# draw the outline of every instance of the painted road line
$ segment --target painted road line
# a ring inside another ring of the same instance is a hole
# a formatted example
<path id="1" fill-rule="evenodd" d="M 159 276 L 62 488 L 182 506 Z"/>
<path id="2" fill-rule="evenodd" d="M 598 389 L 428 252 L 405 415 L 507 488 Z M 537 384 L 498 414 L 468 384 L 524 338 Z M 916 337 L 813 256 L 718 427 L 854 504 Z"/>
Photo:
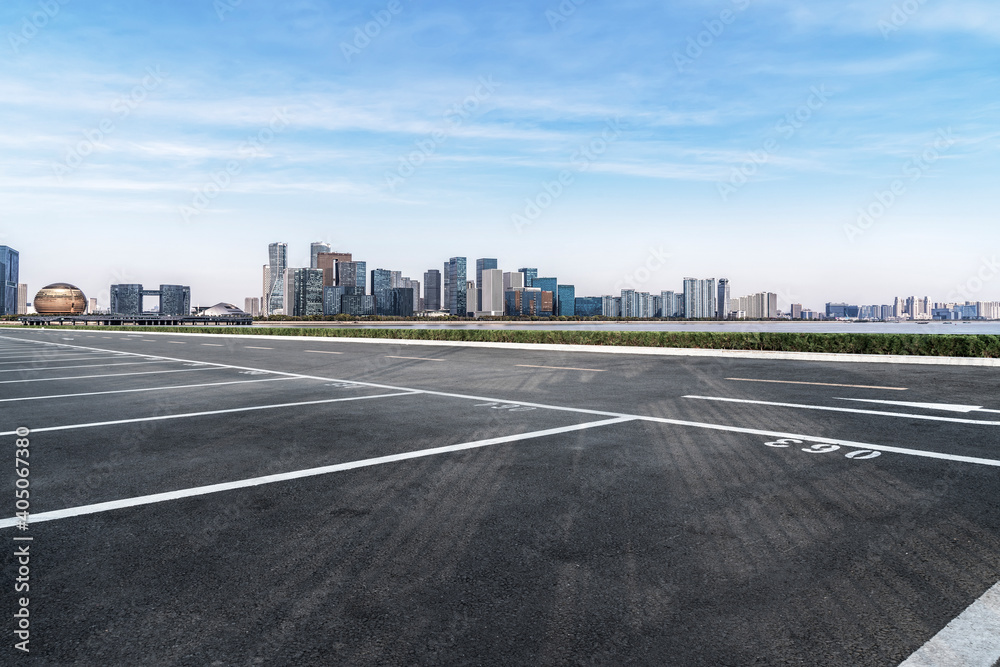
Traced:
<path id="1" fill-rule="evenodd" d="M 329 351 L 309 350 L 305 350 L 305 352 L 311 353 L 330 354 L 334 354 L 339 355 L 344 353 L 340 351 Z"/>
<path id="2" fill-rule="evenodd" d="M 991 588 L 903 663 L 899 667 L 993 667 L 1000 658 L 1000 582 Z"/>
<path id="3" fill-rule="evenodd" d="M 73 394 L 48 395 L 0 399 L 0 403 L 9 402 L 84 397 L 101 395 L 171 390 L 223 386 L 241 384 L 295 380 L 296 378 L 281 377 L 255 380 L 245 380 L 198 384 L 140 388 L 132 389 L 77 393 Z"/>
<path id="4" fill-rule="evenodd" d="M 507 403 L 556 411 L 586 414 L 608 417 L 617 417 L 703 429 L 758 435 L 773 439 L 789 438 L 803 440 L 807 442 L 833 444 L 860 449 L 868 449 L 926 458 L 1000 467 L 1000 460 L 967 457 L 921 450 L 916 450 L 809 435 L 753 429 L 716 424 L 688 421 L 598 410 L 502 399 L 494 397 L 478 396 L 431 390 L 414 389 L 397 386 L 316 376 L 212 362 L 201 362 L 208 366 L 245 371 L 263 371 L 278 375 L 330 382 L 342 382 L 369 387 L 397 391 L 414 391 L 429 395 L 482 402 Z M 158 358 L 190 363 L 191 360 L 163 357 Z M 37 344 L 65 346 L 65 344 L 37 341 Z M 131 355 L 149 357 L 154 355 L 140 355 L 136 353 L 126 353 Z"/>
<path id="5" fill-rule="evenodd" d="M 32 428 L 30 432 L 35 433 L 70 430 L 126 424 L 189 418 L 265 410 L 326 404 L 403 396 L 419 395 L 420 391 L 411 391 L 398 393 L 371 396 L 351 397 L 257 406 L 198 412 L 127 419 L 49 427 Z M 0 436 L 15 435 L 16 431 L 0 432 Z"/>
<path id="6" fill-rule="evenodd" d="M 862 414 L 912 419 L 991 426 L 1000 426 L 1000 421 L 992 421 L 925 415 L 869 410 L 800 404 L 729 398 L 687 395 L 682 398 L 713 401 L 781 407 Z"/>
<path id="7" fill-rule="evenodd" d="M 178 341 L 167 341 L 171 344 L 186 344 L 186 342 Z"/>
<path id="8" fill-rule="evenodd" d="M 224 346 L 223 344 L 203 343 L 200 345 L 205 346 Z"/>
<path id="9" fill-rule="evenodd" d="M 37 378 L 17 380 L 0 381 L 0 384 L 7 384 L 27 382 L 55 381 L 64 380 L 77 380 L 98 378 L 119 377 L 156 374 L 169 373 L 189 372 L 211 370 L 222 370 L 224 368 L 207 365 L 200 368 L 192 368 L 175 370 L 147 371 L 127 373 L 100 374 L 96 375 L 76 376 L 53 378 Z"/>
<path id="10" fill-rule="evenodd" d="M 632 418 L 615 418 L 580 424 L 427 449 L 314 468 L 180 490 L 65 509 L 39 513 L 31 515 L 31 523 L 36 523 L 186 498 L 345 471 L 455 452 L 532 439 L 632 421 Z M 19 518 L 0 519 L 0 529 L 16 526 Z"/>
<path id="11" fill-rule="evenodd" d="M 406 356 L 402 356 L 386 355 L 386 358 L 402 359 L 411 360 L 418 360 L 425 361 L 440 362 L 445 361 L 444 359 L 430 358 L 422 358 Z"/>
<path id="12" fill-rule="evenodd" d="M 604 372 L 607 370 L 605 369 L 577 368 L 571 367 L 557 367 L 536 365 L 518 364 L 517 367 L 536 368 L 544 369 L 565 370 L 583 371 L 600 372 Z"/>
<path id="13" fill-rule="evenodd" d="M 995 410 L 988 410 L 981 406 L 975 406 L 952 404 L 906 402 L 875 400 L 851 398 L 838 398 L 834 400 L 842 400 L 907 407 L 913 407 L 922 409 L 947 411 L 963 413 L 976 412 L 1000 412 Z"/>
<path id="14" fill-rule="evenodd" d="M 725 378 L 726 380 L 737 381 L 787 384 L 825 386 L 888 390 L 899 391 L 907 391 L 908 388 L 896 387 L 842 384 L 813 382 L 760 379 L 740 378 Z"/>
<path id="15" fill-rule="evenodd" d="M 132 362 L 128 362 L 113 364 L 107 364 L 93 365 L 95 364 L 58 367 L 36 368 L 4 369 L 0 369 L 0 373 L 21 372 L 29 371 L 32 372 L 79 368 L 110 367 L 130 365 L 137 365 L 159 363 L 171 363 L 170 361 L 162 360 L 151 360 L 153 361 Z"/>
<path id="16" fill-rule="evenodd" d="M 245 349 L 252 349 L 267 350 L 271 350 L 275 348 L 267 347 L 246 346 L 245 345 Z"/>
<path id="17" fill-rule="evenodd" d="M 121 354 L 112 356 L 96 356 L 92 355 L 82 356 L 77 356 L 50 358 L 28 359 L 23 358 L 13 361 L 0 361 L 0 365 L 4 365 L 22 363 L 32 363 L 37 364 L 41 363 L 84 360 L 85 361 L 123 358 L 121 357 L 126 356 Z"/>

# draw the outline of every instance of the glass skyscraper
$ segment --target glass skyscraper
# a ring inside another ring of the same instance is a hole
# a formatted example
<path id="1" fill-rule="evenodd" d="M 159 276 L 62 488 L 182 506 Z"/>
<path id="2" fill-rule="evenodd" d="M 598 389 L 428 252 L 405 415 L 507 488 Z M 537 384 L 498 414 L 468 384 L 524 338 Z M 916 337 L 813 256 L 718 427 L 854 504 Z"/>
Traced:
<path id="1" fill-rule="evenodd" d="M 323 314 L 323 273 L 321 269 L 301 268 L 285 269 L 283 314 L 293 316 L 310 316 Z"/>
<path id="2" fill-rule="evenodd" d="M 558 285 L 557 289 L 556 310 L 556 314 L 562 316 L 573 316 L 576 314 L 575 309 L 575 285 Z"/>
<path id="3" fill-rule="evenodd" d="M 575 297 L 574 302 L 574 311 L 575 315 L 583 317 L 594 317 L 603 315 L 603 305 L 604 297 Z"/>
<path id="4" fill-rule="evenodd" d="M 524 287 L 534 287 L 533 280 L 537 277 L 538 273 L 538 268 L 521 268 L 517 270 L 524 275 Z"/>
<path id="5" fill-rule="evenodd" d="M 441 272 L 435 269 L 431 269 L 424 273 L 424 306 L 425 310 L 434 311 L 441 309 Z"/>
<path id="6" fill-rule="evenodd" d="M 336 263 L 337 273 L 337 285 L 342 287 L 361 288 L 360 294 L 365 294 L 366 280 L 366 262 L 362 261 L 353 261 L 347 262 L 339 261 Z"/>
<path id="7" fill-rule="evenodd" d="M 0 245 L 0 315 L 12 315 L 17 314 L 17 310 L 19 270 L 19 252 L 5 245 Z"/>
<path id="8" fill-rule="evenodd" d="M 482 293 L 483 285 L 483 270 L 498 269 L 498 260 L 494 258 L 482 258 L 476 260 L 476 281 L 477 303 L 469 306 L 469 310 L 486 310 L 483 306 L 483 297 Z"/>
<path id="9" fill-rule="evenodd" d="M 446 265 L 448 278 L 447 286 L 446 305 L 451 315 L 464 317 L 468 314 L 466 283 L 466 257 L 451 257 Z"/>
<path id="10" fill-rule="evenodd" d="M 319 253 L 331 253 L 331 247 L 329 244 L 322 242 L 312 242 L 310 248 L 310 268 L 316 269 L 317 268 L 321 268 L 318 261 L 318 257 Z"/>
<path id="11" fill-rule="evenodd" d="M 717 315 L 717 295 L 715 279 L 707 279 L 701 280 L 688 277 L 684 277 L 684 316 L 688 319 L 714 319 Z"/>
<path id="12" fill-rule="evenodd" d="M 266 310 L 266 314 L 270 315 L 284 308 L 284 290 L 285 278 L 284 274 L 287 267 L 287 243 L 271 243 L 269 247 L 269 262 L 268 266 L 269 286 L 262 305 Z"/>

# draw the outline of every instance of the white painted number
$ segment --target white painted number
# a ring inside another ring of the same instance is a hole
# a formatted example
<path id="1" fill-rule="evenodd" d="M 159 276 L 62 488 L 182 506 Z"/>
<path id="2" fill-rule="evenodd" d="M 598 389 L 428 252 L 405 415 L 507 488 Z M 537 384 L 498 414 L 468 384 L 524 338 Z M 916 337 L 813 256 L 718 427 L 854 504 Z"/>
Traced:
<path id="1" fill-rule="evenodd" d="M 831 444 L 816 444 L 807 448 L 803 448 L 802 452 L 803 451 L 810 453 L 827 453 L 835 451 L 840 449 L 840 446 Z"/>
<path id="2" fill-rule="evenodd" d="M 877 457 L 881 455 L 881 452 L 877 451 L 867 450 L 859 450 L 857 451 L 849 452 L 845 454 L 845 457 L 852 459 L 872 459 Z"/>
<path id="3" fill-rule="evenodd" d="M 776 441 L 765 443 L 766 446 L 778 448 L 786 448 L 792 444 L 802 444 L 802 440 L 788 439 L 782 439 Z"/>

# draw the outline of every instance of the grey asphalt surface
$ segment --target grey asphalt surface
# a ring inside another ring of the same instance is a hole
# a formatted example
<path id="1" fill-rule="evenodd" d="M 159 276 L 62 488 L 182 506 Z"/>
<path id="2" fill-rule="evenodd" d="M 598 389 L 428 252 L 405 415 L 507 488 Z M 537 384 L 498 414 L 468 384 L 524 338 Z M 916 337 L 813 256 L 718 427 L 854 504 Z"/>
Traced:
<path id="1" fill-rule="evenodd" d="M 828 451 L 810 440 L 775 448 L 776 437 L 640 419 L 227 491 L 32 523 L 28 531 L 0 528 L 0 539 L 31 535 L 31 655 L 0 646 L 2 664 L 136 665 L 898 665 L 1000 580 L 999 467 L 888 451 L 876 456 L 860 445 Z M 301 340 L 132 334 L 124 332 L 2 330 L 0 334 L 0 432 L 30 428 L 32 514 L 446 446 L 597 422 L 622 414 L 841 440 L 963 457 L 1000 460 L 1000 426 L 921 419 L 916 416 L 1000 422 L 1000 415 L 852 402 L 843 398 L 1000 407 L 997 369 L 643 356 Z M 693 399 L 691 395 L 898 413 L 894 416 Z M 16 563 L 7 555 L 0 608 L 9 620 L 15 610 Z M 730 378 L 858 385 L 854 387 L 737 381 Z M 13 452 L 4 483 L 13 515 Z M 0 438 L 12 451 L 14 435 Z"/>

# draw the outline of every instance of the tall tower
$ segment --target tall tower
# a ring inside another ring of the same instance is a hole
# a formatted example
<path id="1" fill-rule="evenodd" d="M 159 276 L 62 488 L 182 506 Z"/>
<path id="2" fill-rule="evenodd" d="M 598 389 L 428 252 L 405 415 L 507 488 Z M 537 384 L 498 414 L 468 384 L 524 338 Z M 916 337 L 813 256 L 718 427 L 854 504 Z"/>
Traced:
<path id="1" fill-rule="evenodd" d="M 269 244 L 269 288 L 265 296 L 265 302 L 262 306 L 268 316 L 278 310 L 282 310 L 284 306 L 284 274 L 287 267 L 287 243 L 276 242 Z"/>
<path id="2" fill-rule="evenodd" d="M 17 300 L 19 273 L 19 252 L 5 245 L 0 245 L 0 315 L 12 315 L 17 314 Z"/>
<path id="3" fill-rule="evenodd" d="M 722 320 L 727 320 L 729 313 L 730 289 L 729 280 L 721 277 L 718 281 L 717 308 L 717 319 Z"/>
<path id="4" fill-rule="evenodd" d="M 327 253 L 331 252 L 331 248 L 330 244 L 323 242 L 312 242 L 310 248 L 310 268 L 317 269 L 315 268 L 320 268 L 318 261 L 318 257 L 319 253 Z"/>
<path id="5" fill-rule="evenodd" d="M 447 264 L 447 276 L 448 274 L 446 305 L 451 315 L 456 315 L 464 318 L 467 314 L 466 257 L 451 257 Z"/>
<path id="6" fill-rule="evenodd" d="M 441 310 L 441 271 L 434 269 L 424 272 L 424 309 L 430 311 Z"/>

